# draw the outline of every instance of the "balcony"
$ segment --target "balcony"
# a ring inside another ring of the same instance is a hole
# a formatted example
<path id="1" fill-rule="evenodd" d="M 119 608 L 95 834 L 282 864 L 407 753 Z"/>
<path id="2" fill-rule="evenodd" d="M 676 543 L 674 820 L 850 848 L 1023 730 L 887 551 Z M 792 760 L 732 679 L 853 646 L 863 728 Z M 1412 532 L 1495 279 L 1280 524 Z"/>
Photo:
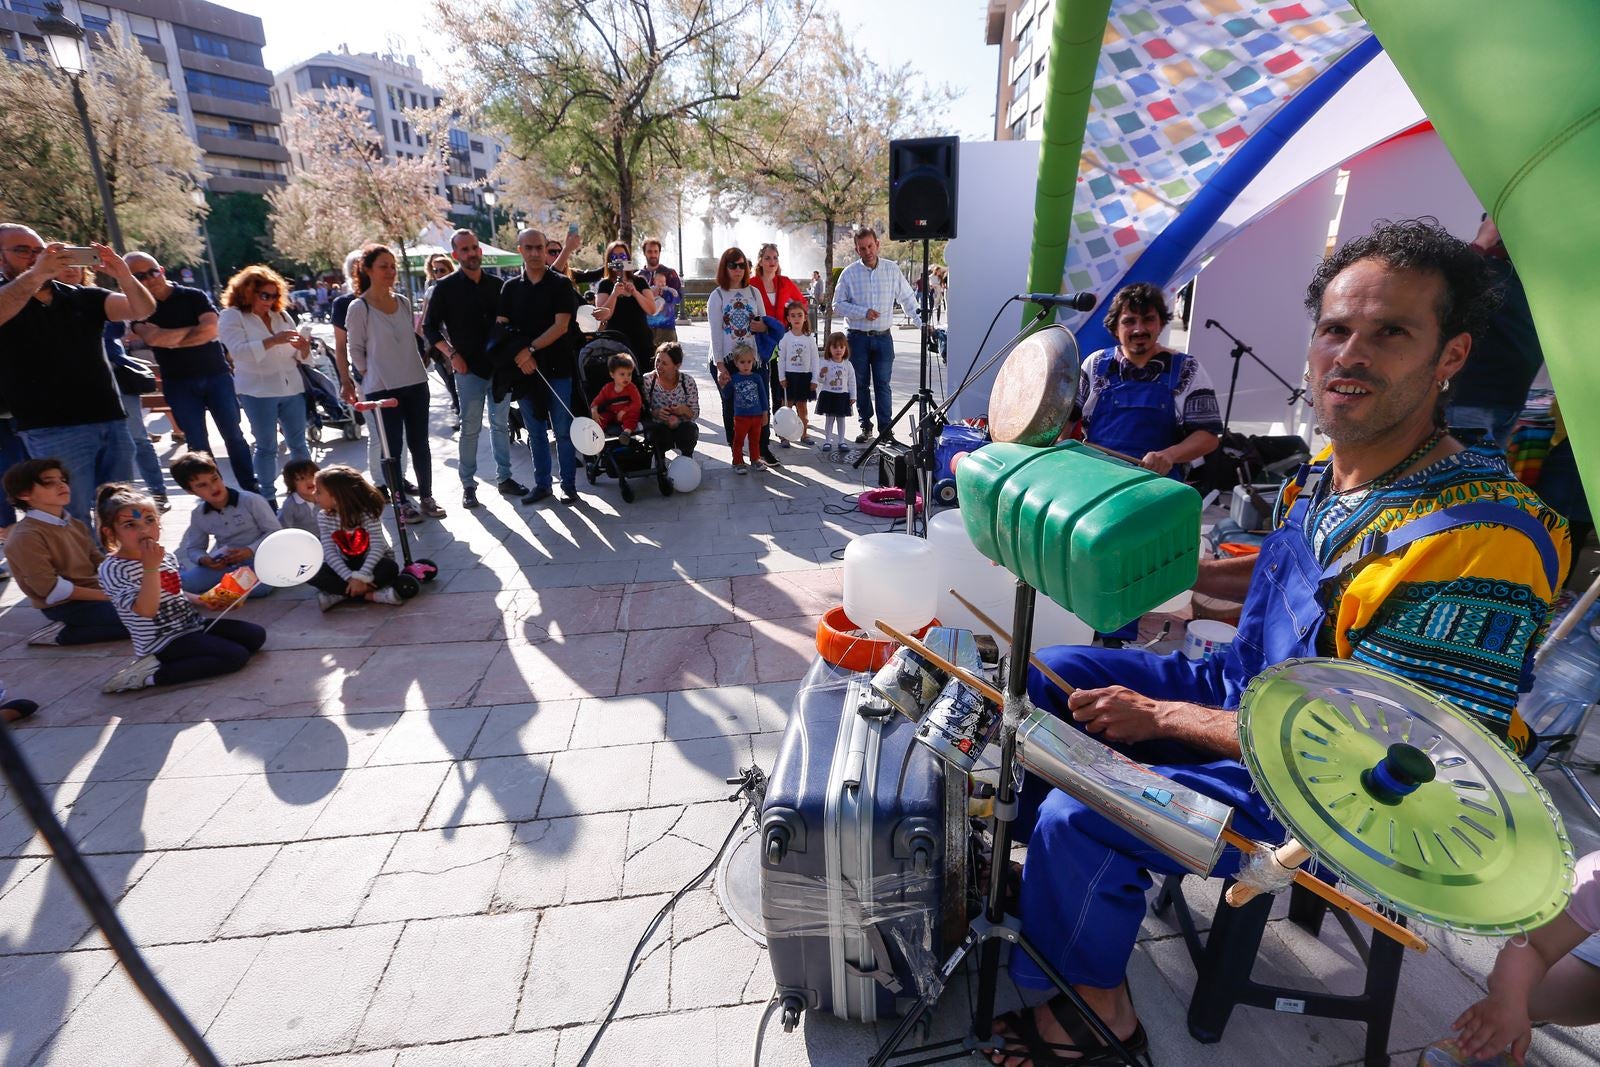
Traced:
<path id="1" fill-rule="evenodd" d="M 217 116 L 224 119 L 235 119 L 275 126 L 282 120 L 278 108 L 269 103 L 256 103 L 223 98 L 189 90 L 190 107 L 194 112 Z"/>

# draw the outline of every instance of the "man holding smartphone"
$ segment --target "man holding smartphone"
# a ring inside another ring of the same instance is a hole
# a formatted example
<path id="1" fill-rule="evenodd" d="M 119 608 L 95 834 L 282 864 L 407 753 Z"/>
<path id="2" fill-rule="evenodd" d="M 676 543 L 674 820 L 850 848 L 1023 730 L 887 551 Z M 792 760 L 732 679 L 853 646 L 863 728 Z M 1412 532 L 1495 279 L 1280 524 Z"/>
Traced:
<path id="1" fill-rule="evenodd" d="M 660 262 L 662 247 L 660 240 L 654 237 L 647 237 L 640 245 L 647 265 L 641 275 L 648 284 L 659 303 L 657 312 L 646 317 L 652 332 L 653 346 L 678 340 L 675 324 L 679 307 L 683 299 L 682 280 L 676 271 Z M 638 353 L 643 365 L 653 361 L 652 354 Z"/>
<path id="2" fill-rule="evenodd" d="M 113 250 L 102 244 L 73 249 L 57 242 L 45 243 L 31 227 L 0 222 L 0 396 L 11 409 L 30 456 L 58 458 L 69 482 L 75 486 L 67 512 L 88 524 L 96 486 L 132 478 L 132 448 L 118 385 L 104 353 L 102 334 L 106 321 L 140 320 L 155 311 L 156 301 Z M 74 263 L 95 268 L 117 280 L 120 292 L 59 282 L 55 277 Z"/>

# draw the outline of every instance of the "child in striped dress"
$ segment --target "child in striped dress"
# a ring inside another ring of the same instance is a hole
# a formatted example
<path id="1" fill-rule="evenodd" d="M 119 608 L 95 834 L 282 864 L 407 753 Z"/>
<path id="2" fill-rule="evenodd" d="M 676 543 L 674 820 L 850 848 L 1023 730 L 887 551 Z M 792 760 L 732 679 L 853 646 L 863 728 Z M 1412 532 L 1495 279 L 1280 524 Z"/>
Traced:
<path id="1" fill-rule="evenodd" d="M 358 471 L 346 465 L 334 465 L 316 472 L 316 502 L 321 511 L 318 517 L 319 537 L 323 547 L 324 564 L 308 583 L 317 589 L 319 608 L 325 612 L 351 598 L 398 606 L 402 599 L 392 584 L 399 572 L 381 520 L 384 504 L 382 494 Z"/>
<path id="2" fill-rule="evenodd" d="M 182 588 L 177 558 L 160 544 L 160 513 L 149 495 L 127 484 L 110 483 L 101 487 L 95 502 L 102 543 L 112 552 L 98 566 L 101 585 L 130 635 L 136 659 L 113 676 L 102 689 L 109 693 L 194 681 L 240 670 L 266 640 L 262 626 L 234 619 L 218 619 L 205 629 Z"/>

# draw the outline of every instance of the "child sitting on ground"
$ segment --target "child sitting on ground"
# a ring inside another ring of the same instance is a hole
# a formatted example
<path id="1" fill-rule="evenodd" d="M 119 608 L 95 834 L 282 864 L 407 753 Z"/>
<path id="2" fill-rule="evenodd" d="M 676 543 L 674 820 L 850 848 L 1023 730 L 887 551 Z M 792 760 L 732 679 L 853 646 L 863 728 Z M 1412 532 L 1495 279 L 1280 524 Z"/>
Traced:
<path id="1" fill-rule="evenodd" d="M 201 505 L 191 513 L 190 523 L 177 553 L 183 565 L 180 577 L 183 591 L 202 594 L 216 586 L 225 573 L 252 562 L 257 546 L 267 535 L 281 528 L 271 507 L 260 494 L 227 487 L 211 454 L 195 450 L 176 457 L 169 470 L 179 486 L 200 499 Z M 259 582 L 248 594 L 254 598 L 269 595 L 274 587 Z"/>
<path id="2" fill-rule="evenodd" d="M 75 645 L 128 639 L 128 633 L 101 587 L 96 571 L 104 557 L 83 523 L 65 511 L 72 496 L 67 473 L 57 458 L 25 459 L 6 470 L 1 481 L 6 497 L 16 506 L 25 510 L 6 540 L 7 553 L 17 585 L 49 622 L 29 636 L 27 644 L 39 646 Z"/>
<path id="3" fill-rule="evenodd" d="M 339 464 L 320 470 L 315 477 L 316 499 L 319 509 L 319 535 L 323 548 L 324 564 L 309 582 L 318 592 L 319 608 L 325 612 L 350 598 L 397 606 L 402 600 L 392 584 L 399 572 L 381 520 L 385 503 L 381 493 L 354 468 Z"/>
<path id="4" fill-rule="evenodd" d="M 845 333 L 834 332 L 829 335 L 823 362 L 819 365 L 817 377 L 818 397 L 816 407 L 817 413 L 825 417 L 826 442 L 825 449 L 830 458 L 841 460 L 845 453 L 845 423 L 851 412 L 856 390 L 856 376 L 849 360 L 849 343 Z"/>
<path id="5" fill-rule="evenodd" d="M 300 529 L 315 535 L 319 534 L 318 518 L 321 510 L 315 502 L 316 490 L 315 481 L 319 468 L 315 461 L 308 459 L 292 460 L 283 467 L 282 477 L 286 490 L 285 501 L 277 516 L 281 527 L 287 529 Z"/>
<path id="6" fill-rule="evenodd" d="M 1451 1026 L 1459 1035 L 1426 1047 L 1419 1061 L 1420 1067 L 1467 1065 L 1499 1066 L 1524 1063 L 1534 1021 L 1572 1027 L 1600 1023 L 1600 852 L 1592 852 L 1577 861 L 1572 895 L 1564 912 L 1545 925 L 1507 943 L 1499 953 L 1488 979 L 1489 994 L 1466 1010 Z"/>
<path id="7" fill-rule="evenodd" d="M 160 544 L 160 515 L 152 498 L 128 484 L 110 483 L 101 487 L 95 504 L 102 542 L 113 552 L 99 564 L 99 581 L 132 638 L 135 660 L 112 676 L 102 689 L 109 693 L 182 683 L 239 671 L 265 642 L 265 630 L 258 625 L 234 619 L 218 619 L 206 630 L 181 588 L 178 560 Z"/>
<path id="8" fill-rule="evenodd" d="M 600 391 L 591 407 L 591 416 L 610 437 L 618 429 L 630 434 L 638 430 L 642 416 L 643 406 L 642 396 L 633 381 L 635 367 L 632 358 L 619 353 L 608 358 L 607 366 L 611 379 Z"/>
<path id="9" fill-rule="evenodd" d="M 756 354 L 752 345 L 740 343 L 731 353 L 734 370 L 722 391 L 732 405 L 733 423 L 732 459 L 736 473 L 744 476 L 748 471 L 742 452 L 748 450 L 751 466 L 763 470 L 763 463 L 758 450 L 762 428 L 768 420 L 768 373 L 756 370 Z"/>

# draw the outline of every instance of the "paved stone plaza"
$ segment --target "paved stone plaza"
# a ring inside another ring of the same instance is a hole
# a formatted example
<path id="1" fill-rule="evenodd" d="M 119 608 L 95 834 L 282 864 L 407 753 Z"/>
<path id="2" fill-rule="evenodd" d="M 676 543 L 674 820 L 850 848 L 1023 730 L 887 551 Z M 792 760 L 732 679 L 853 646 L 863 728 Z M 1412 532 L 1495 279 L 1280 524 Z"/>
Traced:
<path id="1" fill-rule="evenodd" d="M 621 504 L 614 481 L 582 486 L 582 505 L 525 508 L 485 487 L 480 510 L 461 510 L 447 406 L 436 396 L 434 453 L 440 499 L 451 515 L 421 527 L 417 550 L 440 564 L 439 580 L 404 607 L 345 606 L 321 615 L 308 589 L 286 590 L 237 613 L 268 628 L 267 648 L 242 673 L 214 682 L 112 697 L 98 691 L 128 648 L 36 649 L 23 643 L 40 618 L 10 586 L 0 598 L 0 674 L 12 694 L 37 699 L 43 710 L 17 735 L 62 818 L 153 965 L 225 1062 L 357 1067 L 576 1064 L 617 987 L 634 944 L 665 898 L 708 863 L 739 810 L 723 780 L 753 762 L 770 768 L 793 693 L 812 656 L 816 617 L 841 598 L 841 570 L 831 553 L 885 523 L 842 510 L 860 475 L 804 449 L 781 452 L 783 471 L 733 478 L 725 444 L 704 442 L 705 481 L 695 493 L 662 499 L 644 478 L 635 505 Z M 121 973 L 7 791 L 0 794 L 0 1054 L 5 1065 L 178 1065 L 186 1059 Z M 745 1064 L 773 982 L 764 953 L 727 920 L 710 885 L 688 895 L 650 946 L 593 1064 Z M 1361 1027 L 1240 1008 L 1220 1045 L 1197 1045 L 1183 1027 L 1194 972 L 1171 921 L 1148 918 L 1131 985 L 1159 1065 L 1359 1063 Z M 1497 945 L 1430 934 L 1436 950 L 1407 958 L 1391 1047 L 1404 1065 L 1478 994 Z M 1361 982 L 1353 949 L 1332 923 L 1321 939 L 1274 921 L 1256 971 L 1352 992 Z M 768 1027 L 763 1064 L 861 1064 L 879 1036 L 872 1028 L 810 1018 L 793 1035 Z M 1600 1035 L 1551 1029 L 1535 1037 L 1534 1063 L 1594 1063 Z M 687 329 L 685 369 L 700 379 L 706 437 L 721 438 L 705 368 L 705 327 Z M 1581 853 L 1600 844 L 1563 782 L 1547 777 Z M 941 1004 L 936 1031 L 955 1034 L 966 1024 L 967 989 L 958 983 Z M 900 333 L 899 397 L 916 382 L 914 332 Z M 186 525 L 190 499 L 176 496 L 162 538 L 175 547 Z M 1218 886 L 1190 882 L 1197 914 L 1209 915 Z M 363 446 L 339 443 L 330 456 L 363 467 Z M 532 475 L 524 448 L 515 475 Z"/>

